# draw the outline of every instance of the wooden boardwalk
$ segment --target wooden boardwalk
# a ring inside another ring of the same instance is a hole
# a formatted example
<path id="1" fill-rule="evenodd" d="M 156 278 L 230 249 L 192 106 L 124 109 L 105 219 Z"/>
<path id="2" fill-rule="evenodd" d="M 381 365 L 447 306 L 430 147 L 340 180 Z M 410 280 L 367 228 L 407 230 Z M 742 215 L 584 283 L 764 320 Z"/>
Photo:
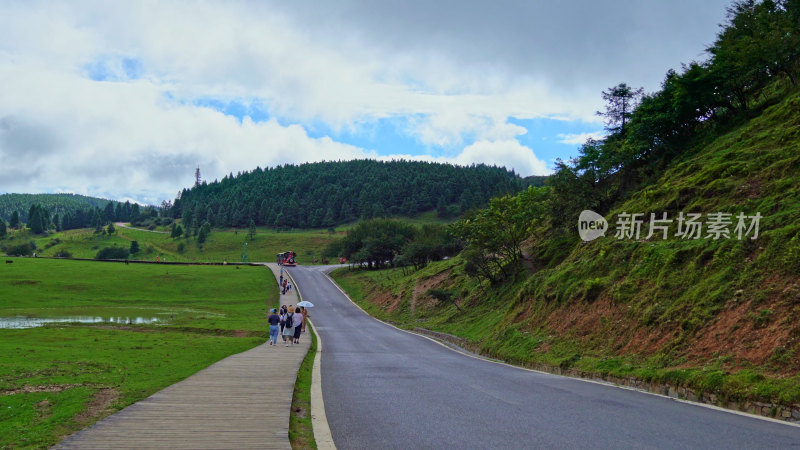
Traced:
<path id="1" fill-rule="evenodd" d="M 55 447 L 61 449 L 97 449 L 146 448 L 195 449 L 218 448 L 242 449 L 249 448 L 272 449 L 291 449 L 288 437 L 289 417 L 294 385 L 299 367 L 310 346 L 309 334 L 303 334 L 299 345 L 285 347 L 279 337 L 279 346 L 261 345 L 253 349 L 224 359 L 190 377 L 114 414 L 90 427 L 67 438 Z M 281 304 L 297 304 L 294 288 L 291 293 L 281 297 Z M 271 267 L 275 274 L 278 268 Z"/>

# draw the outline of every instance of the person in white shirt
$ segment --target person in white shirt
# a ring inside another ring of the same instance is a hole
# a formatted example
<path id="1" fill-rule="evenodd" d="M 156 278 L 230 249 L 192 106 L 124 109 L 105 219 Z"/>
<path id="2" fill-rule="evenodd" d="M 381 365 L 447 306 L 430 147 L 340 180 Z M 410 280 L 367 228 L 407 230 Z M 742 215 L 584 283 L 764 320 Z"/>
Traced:
<path id="1" fill-rule="evenodd" d="M 295 325 L 294 333 L 293 338 L 294 336 L 294 343 L 299 343 L 299 339 L 301 332 L 305 330 L 305 316 L 301 311 L 299 307 L 297 307 L 294 314 L 293 321 L 293 325 Z"/>

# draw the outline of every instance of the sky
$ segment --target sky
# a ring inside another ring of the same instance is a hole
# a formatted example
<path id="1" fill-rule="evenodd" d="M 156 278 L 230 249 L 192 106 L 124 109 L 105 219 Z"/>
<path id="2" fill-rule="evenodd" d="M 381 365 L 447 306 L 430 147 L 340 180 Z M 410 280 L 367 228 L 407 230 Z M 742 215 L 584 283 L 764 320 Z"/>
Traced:
<path id="1" fill-rule="evenodd" d="M 417 159 L 465 165 L 476 163 L 504 166 L 523 176 L 549 174 L 557 158 L 573 158 L 586 138 L 603 136 L 601 91 L 622 82 L 652 92 L 658 89 L 668 69 L 707 58 L 704 49 L 712 43 L 725 15 L 726 0 L 487 1 L 450 0 L 358 1 L 191 1 L 69 2 L 0 0 L 0 193 L 74 193 L 152 205 L 175 197 L 181 189 L 192 186 L 196 166 L 207 182 L 232 173 L 288 163 L 359 159 Z"/>

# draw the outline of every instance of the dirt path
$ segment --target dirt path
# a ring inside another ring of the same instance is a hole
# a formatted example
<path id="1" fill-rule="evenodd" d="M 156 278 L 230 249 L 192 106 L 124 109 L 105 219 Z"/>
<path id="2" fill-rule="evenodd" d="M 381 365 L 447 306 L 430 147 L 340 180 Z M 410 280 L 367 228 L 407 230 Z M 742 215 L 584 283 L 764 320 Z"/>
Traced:
<path id="1" fill-rule="evenodd" d="M 151 230 L 139 228 L 131 227 L 126 225 L 122 222 L 116 222 L 115 225 L 117 227 L 123 228 L 140 231 L 155 233 L 160 234 L 171 234 L 168 232 Z"/>

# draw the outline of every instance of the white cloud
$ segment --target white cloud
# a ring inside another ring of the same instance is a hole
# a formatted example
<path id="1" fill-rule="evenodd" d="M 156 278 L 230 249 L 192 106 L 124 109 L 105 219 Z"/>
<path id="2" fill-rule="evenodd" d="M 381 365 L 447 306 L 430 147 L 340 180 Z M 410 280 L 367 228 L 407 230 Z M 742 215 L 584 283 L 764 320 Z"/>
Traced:
<path id="1" fill-rule="evenodd" d="M 381 160 L 418 160 L 453 164 L 465 166 L 475 164 L 495 165 L 515 170 L 517 174 L 523 177 L 533 175 L 547 175 L 551 173 L 544 162 L 537 157 L 532 149 L 513 139 L 491 141 L 485 140 L 475 142 L 464 148 L 455 156 L 410 155 L 404 154 L 398 154 L 376 157 Z"/>
<path id="2" fill-rule="evenodd" d="M 496 141 L 478 141 L 465 148 L 461 154 L 454 158 L 454 163 L 465 165 L 474 162 L 479 162 L 515 168 L 518 174 L 523 176 L 538 175 L 546 175 L 550 173 L 545 163 L 537 158 L 532 149 L 519 143 L 518 141 L 509 139 Z"/>
<path id="3" fill-rule="evenodd" d="M 142 2 L 0 2 L 0 183 L 2 190 L 36 192 L 61 190 L 150 202 L 172 197 L 180 188 L 191 184 L 194 166 L 199 165 L 208 180 L 259 165 L 377 156 L 372 151 L 307 134 L 318 123 L 335 130 L 354 129 L 387 117 L 406 117 L 408 134 L 431 149 L 430 159 L 466 164 L 481 162 L 510 166 L 523 175 L 545 173 L 547 168 L 530 150 L 515 139 L 527 131 L 507 118 L 555 117 L 596 123 L 600 89 L 621 81 L 653 88 L 670 64 L 644 64 L 659 54 L 651 46 L 665 42 L 676 64 L 709 42 L 698 40 L 698 28 L 713 33 L 694 1 L 678 7 L 653 6 L 663 13 L 656 17 L 639 7 L 613 6 L 623 20 L 630 20 L 630 35 L 573 5 L 565 12 L 542 5 L 518 4 L 427 2 L 316 2 Z M 200 98 L 248 100 L 265 105 L 272 120 L 260 123 L 241 121 L 193 103 Z M 688 8 L 695 23 L 675 38 L 673 25 Z M 99 70 L 110 81 L 96 82 L 88 78 Z M 670 40 L 646 33 L 656 28 L 659 33 L 668 31 Z M 561 142 L 576 140 L 579 135 L 564 135 Z M 607 7 L 585 2 L 590 11 Z M 594 38 L 606 31 L 608 42 Z M 630 54 L 645 47 L 647 54 Z M 132 74 L 127 61 L 137 66 Z"/>
<path id="4" fill-rule="evenodd" d="M 123 83 L 98 83 L 80 77 L 26 70 L 24 74 L 0 63 L 0 75 L 10 75 L 0 97 L 0 177 L 4 188 L 10 191 L 42 191 L 41 186 L 49 186 L 49 190 L 70 191 L 113 198 L 132 197 L 140 201 L 156 203 L 165 198 L 172 198 L 181 187 L 191 184 L 194 167 L 199 164 L 207 179 L 222 178 L 226 173 L 291 162 L 361 158 L 373 155 L 357 147 L 335 142 L 327 137 L 312 139 L 300 125 L 281 126 L 275 119 L 255 124 L 247 118 L 242 122 L 216 111 L 164 99 L 163 86 L 143 80 Z M 36 104 L 46 104 L 47 108 L 38 108 Z"/>
<path id="5" fill-rule="evenodd" d="M 597 140 L 602 139 L 606 134 L 602 131 L 598 131 L 594 132 L 590 132 L 574 134 L 558 134 L 559 139 L 560 138 L 559 142 L 566 144 L 575 145 L 581 145 L 585 143 L 589 138 Z"/>

